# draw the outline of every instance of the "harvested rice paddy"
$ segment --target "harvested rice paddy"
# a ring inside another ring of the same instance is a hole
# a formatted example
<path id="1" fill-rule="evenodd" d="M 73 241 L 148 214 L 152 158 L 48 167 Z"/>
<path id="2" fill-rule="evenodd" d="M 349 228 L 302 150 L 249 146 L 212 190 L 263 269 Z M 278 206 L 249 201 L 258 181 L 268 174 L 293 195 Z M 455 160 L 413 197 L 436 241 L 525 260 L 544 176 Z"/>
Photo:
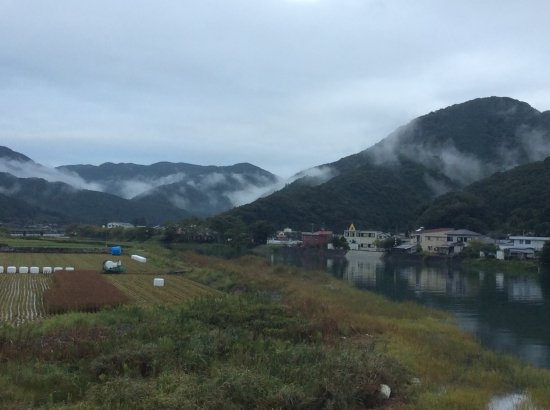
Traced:
<path id="1" fill-rule="evenodd" d="M 124 274 L 120 275 L 105 275 L 107 279 L 126 294 L 132 303 L 135 303 L 145 307 L 150 307 L 160 305 L 178 305 L 192 298 L 211 295 L 222 294 L 221 292 L 215 290 L 182 277 L 175 275 L 163 275 L 164 283 L 164 287 L 157 287 L 153 286 L 153 276 L 145 274 L 141 274 L 129 275 Z"/>
<path id="2" fill-rule="evenodd" d="M 127 255 L 92 254 L 48 253 L 0 253 L 0 266 L 3 266 L 5 272 L 7 266 L 14 266 L 18 268 L 21 266 L 29 267 L 34 266 L 39 267 L 41 272 L 43 266 L 54 267 L 72 267 L 76 270 L 102 270 L 102 262 L 105 260 L 122 261 L 122 267 L 130 274 L 157 274 L 163 271 L 146 263 L 141 263 L 133 260 Z"/>
<path id="3" fill-rule="evenodd" d="M 4 321 L 17 324 L 34 321 L 46 317 L 46 313 L 43 301 L 43 291 L 53 286 L 53 279 L 51 275 L 11 274 L 0 274 L 0 322 Z"/>

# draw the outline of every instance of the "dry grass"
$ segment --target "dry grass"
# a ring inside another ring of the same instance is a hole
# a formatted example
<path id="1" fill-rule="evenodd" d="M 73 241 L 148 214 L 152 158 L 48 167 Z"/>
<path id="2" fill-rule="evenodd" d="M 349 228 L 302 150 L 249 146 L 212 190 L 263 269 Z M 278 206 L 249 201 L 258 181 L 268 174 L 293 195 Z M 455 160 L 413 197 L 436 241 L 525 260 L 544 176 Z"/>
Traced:
<path id="1" fill-rule="evenodd" d="M 146 307 L 150 307 L 158 305 L 177 305 L 192 298 L 200 296 L 205 296 L 220 293 L 210 288 L 187 279 L 174 275 L 164 275 L 165 286 L 161 287 L 157 287 L 153 286 L 153 276 L 140 274 L 130 275 L 123 274 L 121 275 L 104 275 L 108 280 L 125 294 L 131 302 Z"/>

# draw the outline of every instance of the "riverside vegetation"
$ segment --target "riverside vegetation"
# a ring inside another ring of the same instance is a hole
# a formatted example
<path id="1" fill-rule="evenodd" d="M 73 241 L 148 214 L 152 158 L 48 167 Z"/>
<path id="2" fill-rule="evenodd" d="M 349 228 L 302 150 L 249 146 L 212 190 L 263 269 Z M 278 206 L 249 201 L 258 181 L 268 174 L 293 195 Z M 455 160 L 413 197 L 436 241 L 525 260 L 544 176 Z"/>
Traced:
<path id="1" fill-rule="evenodd" d="M 359 290 L 322 272 L 308 272 L 282 265 L 270 267 L 264 258 L 249 256 L 232 261 L 151 247 L 143 252 L 159 268 L 186 268 L 186 277 L 218 291 L 211 296 L 201 296 L 175 306 L 162 304 L 146 308 L 135 305 L 125 305 L 91 314 L 74 312 L 19 326 L 3 325 L 0 329 L 0 407 L 9 410 L 34 408 L 51 409 L 265 409 L 351 409 L 385 407 L 400 409 L 483 409 L 494 395 L 522 390 L 528 394 L 532 408 L 550 408 L 550 371 L 522 365 L 515 358 L 483 349 L 470 335 L 457 330 L 449 316 L 411 303 L 394 303 L 380 296 Z M 392 398 L 383 402 L 378 393 L 381 382 L 392 387 Z"/>

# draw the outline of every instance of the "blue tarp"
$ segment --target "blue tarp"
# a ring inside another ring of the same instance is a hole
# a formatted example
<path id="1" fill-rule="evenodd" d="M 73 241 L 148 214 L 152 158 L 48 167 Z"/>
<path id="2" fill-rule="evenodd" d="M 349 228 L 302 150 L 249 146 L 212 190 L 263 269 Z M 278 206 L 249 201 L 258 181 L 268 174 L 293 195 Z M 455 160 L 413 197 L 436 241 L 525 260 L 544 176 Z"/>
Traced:
<path id="1" fill-rule="evenodd" d="M 121 255 L 122 251 L 122 250 L 120 246 L 113 246 L 115 247 L 111 247 L 111 255 Z"/>

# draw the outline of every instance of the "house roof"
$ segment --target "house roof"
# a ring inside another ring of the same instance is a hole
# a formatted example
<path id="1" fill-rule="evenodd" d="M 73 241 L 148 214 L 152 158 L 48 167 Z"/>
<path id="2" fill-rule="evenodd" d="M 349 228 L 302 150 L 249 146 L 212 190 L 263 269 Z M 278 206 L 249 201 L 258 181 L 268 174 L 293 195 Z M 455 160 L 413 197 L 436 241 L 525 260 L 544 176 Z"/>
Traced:
<path id="1" fill-rule="evenodd" d="M 550 237 L 542 237 L 524 236 L 510 236 L 509 239 L 514 240 L 518 239 L 521 240 L 521 239 L 526 240 L 541 240 L 546 241 L 550 240 Z"/>
<path id="2" fill-rule="evenodd" d="M 463 229 L 458 229 L 460 230 L 455 230 L 448 233 L 448 235 L 453 235 L 472 236 L 482 236 L 482 234 L 474 232 L 469 230 Z"/>
<path id="3" fill-rule="evenodd" d="M 433 229 L 418 231 L 419 234 L 432 233 L 442 232 L 449 231 L 453 231 L 454 228 L 435 228 L 437 229 Z"/>
<path id="4" fill-rule="evenodd" d="M 412 245 L 407 244 L 403 245 L 395 246 L 394 249 L 409 249 L 417 247 L 415 246 L 417 245 Z"/>

